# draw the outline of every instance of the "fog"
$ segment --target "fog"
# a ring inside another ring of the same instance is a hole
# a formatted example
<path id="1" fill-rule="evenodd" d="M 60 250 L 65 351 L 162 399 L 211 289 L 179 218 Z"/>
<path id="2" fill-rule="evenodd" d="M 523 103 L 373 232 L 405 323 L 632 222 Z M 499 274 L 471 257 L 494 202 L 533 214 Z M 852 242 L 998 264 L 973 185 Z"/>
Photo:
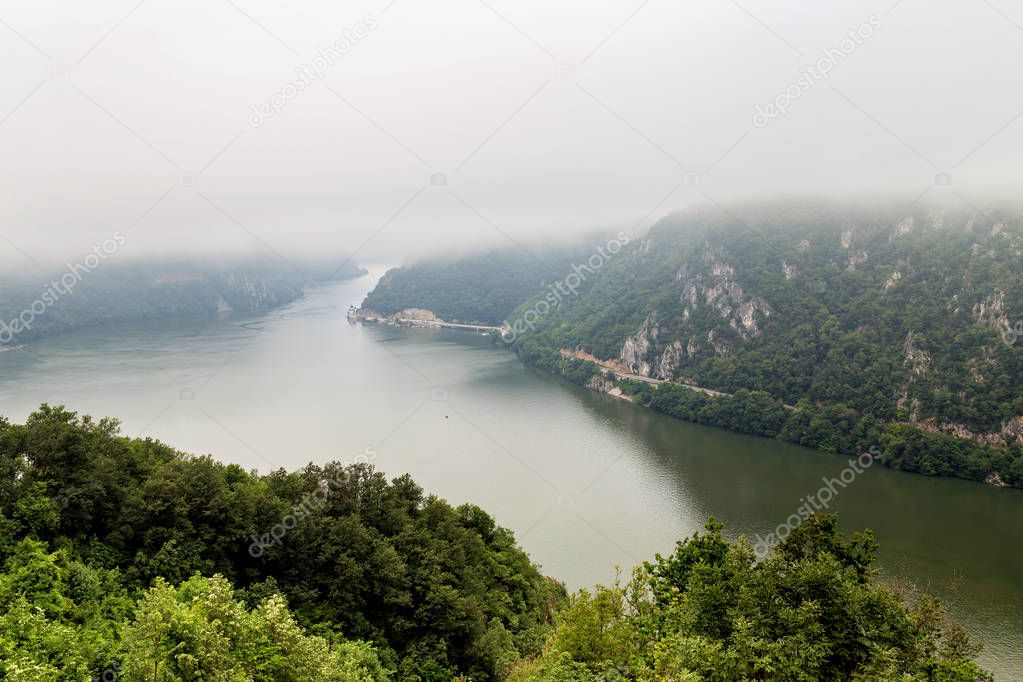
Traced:
<path id="1" fill-rule="evenodd" d="M 234 0 L 96 0 L 86 3 L 38 0 L 0 5 L 0 153 L 4 162 L 0 259 L 7 269 L 79 256 L 118 230 L 127 238 L 117 258 L 236 253 L 353 253 L 359 262 L 398 262 L 411 256 L 571 234 L 584 230 L 640 227 L 671 211 L 699 202 L 720 205 L 774 195 L 933 198 L 981 205 L 1018 187 L 1023 146 L 1023 90 L 1018 65 L 1023 62 L 1023 0 L 954 0 L 672 2 L 657 0 L 602 3 L 530 0 L 377 0 L 373 2 Z"/>

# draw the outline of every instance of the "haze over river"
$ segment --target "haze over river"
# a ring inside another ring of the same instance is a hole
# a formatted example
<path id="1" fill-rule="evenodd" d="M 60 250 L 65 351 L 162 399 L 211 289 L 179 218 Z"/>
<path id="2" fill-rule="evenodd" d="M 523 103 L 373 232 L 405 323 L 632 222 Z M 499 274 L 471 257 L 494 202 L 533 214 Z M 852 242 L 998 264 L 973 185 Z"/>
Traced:
<path id="1" fill-rule="evenodd" d="M 350 324 L 343 315 L 349 305 L 359 303 L 383 270 L 376 269 L 364 278 L 333 284 L 286 307 L 261 316 L 152 321 L 49 338 L 0 355 L 0 413 L 19 422 L 42 402 L 62 403 L 79 412 L 122 419 L 124 434 L 158 437 L 180 449 L 265 470 L 370 454 L 374 465 L 391 477 L 407 472 L 427 490 L 454 503 L 478 503 L 511 530 L 543 570 L 575 588 L 613 580 L 615 564 L 626 570 L 702 527 L 711 515 L 725 523 L 729 534 L 766 535 L 797 510 L 803 499 L 847 467 L 847 459 L 777 442 L 684 423 L 578 387 L 523 366 L 512 353 L 494 347 L 488 338 L 466 331 L 398 329 Z M 830 502 L 846 532 L 871 527 L 880 543 L 883 574 L 909 580 L 944 597 L 971 634 L 986 645 L 980 660 L 1003 680 L 1023 680 L 1023 492 L 896 472 L 877 465 L 869 468 Z"/>

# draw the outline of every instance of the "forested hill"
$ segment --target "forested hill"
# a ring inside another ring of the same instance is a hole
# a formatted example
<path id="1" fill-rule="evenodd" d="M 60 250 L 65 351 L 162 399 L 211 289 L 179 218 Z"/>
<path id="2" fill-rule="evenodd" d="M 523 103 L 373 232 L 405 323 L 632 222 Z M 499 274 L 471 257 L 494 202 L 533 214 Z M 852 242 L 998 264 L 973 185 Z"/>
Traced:
<path id="1" fill-rule="evenodd" d="M 589 246 L 574 245 L 515 247 L 468 255 L 461 258 L 424 261 L 388 271 L 362 303 L 364 309 L 387 315 L 411 308 L 428 309 L 445 321 L 500 325 L 514 309 L 548 283 L 559 279 L 574 261 L 589 255 Z"/>
<path id="2" fill-rule="evenodd" d="M 768 435 L 778 435 L 826 450 L 849 451 L 881 436 L 877 426 L 906 423 L 927 434 L 945 433 L 1009 453 L 995 463 L 987 452 L 967 467 L 962 452 L 924 462 L 915 450 L 894 454 L 890 464 L 923 472 L 1023 482 L 1023 462 L 1017 455 L 1023 440 L 1023 337 L 1023 223 L 1020 212 L 915 207 L 900 215 L 901 206 L 870 207 L 817 203 L 753 204 L 690 210 L 667 217 L 602 264 L 574 294 L 548 306 L 542 288 L 506 318 L 511 323 L 525 316 L 532 322 L 515 340 L 524 359 L 556 371 L 564 369 L 558 349 L 579 349 L 605 360 L 618 362 L 636 374 L 733 393 L 748 390 L 779 408 L 766 423 L 750 429 L 731 416 L 697 417 L 701 404 L 662 408 L 678 416 Z M 779 405 L 803 402 L 806 424 L 792 424 Z M 649 394 L 638 399 L 658 406 Z"/>
<path id="3" fill-rule="evenodd" d="M 295 300 L 308 288 L 322 285 L 312 272 L 333 279 L 347 279 L 366 272 L 354 264 L 303 263 L 296 265 L 275 257 L 242 259 L 223 262 L 167 259 L 142 262 L 118 261 L 112 255 L 101 261 L 98 256 L 90 255 L 91 260 L 73 263 L 45 274 L 0 279 L 0 347 L 20 344 L 45 336 L 96 325 L 157 318 L 230 312 L 251 313 L 269 309 Z"/>
<path id="4" fill-rule="evenodd" d="M 338 462 L 260 475 L 204 457 L 187 456 L 159 442 L 122 437 L 115 419 L 95 420 L 46 404 L 20 425 L 0 418 L 0 678 L 17 682 L 80 682 L 91 679 L 160 682 L 215 680 L 246 682 L 428 682 L 664 680 L 894 680 L 969 682 L 992 679 L 971 660 L 978 650 L 933 599 L 879 585 L 873 568 L 876 546 L 869 533 L 842 539 L 834 518 L 811 516 L 759 559 L 748 542 L 725 540 L 720 524 L 710 523 L 707 532 L 679 542 L 672 554 L 636 568 L 631 581 L 566 597 L 562 585 L 541 575 L 509 533 L 477 506 L 451 504 L 425 493 L 406 475 L 389 480 L 366 464 Z"/>
<path id="5" fill-rule="evenodd" d="M 602 358 L 618 358 L 640 375 L 686 381 L 728 392 L 740 389 L 762 390 L 787 402 L 841 403 L 884 419 L 957 423 L 976 431 L 1023 435 L 1023 343 L 1014 343 L 1011 331 L 1023 317 L 1023 224 L 1017 217 L 919 209 L 892 221 L 892 213 L 821 206 L 802 208 L 752 206 L 741 212 L 741 223 L 715 209 L 672 215 L 600 270 L 591 288 L 539 321 L 544 339 L 560 348 L 582 348 Z"/>

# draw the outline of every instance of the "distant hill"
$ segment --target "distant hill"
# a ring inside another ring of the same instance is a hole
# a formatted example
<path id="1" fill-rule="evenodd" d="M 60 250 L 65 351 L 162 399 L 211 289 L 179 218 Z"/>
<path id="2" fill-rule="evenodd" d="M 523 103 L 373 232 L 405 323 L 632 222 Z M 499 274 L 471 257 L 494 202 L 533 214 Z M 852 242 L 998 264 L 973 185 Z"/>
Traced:
<path id="1" fill-rule="evenodd" d="M 411 308 L 428 309 L 445 321 L 500 325 L 512 311 L 546 284 L 561 277 L 574 258 L 585 257 L 588 248 L 578 245 L 523 249 L 513 247 L 452 259 L 425 261 L 388 271 L 362 303 L 363 308 L 387 315 Z"/>
<path id="2" fill-rule="evenodd" d="M 308 272 L 330 272 L 331 269 L 294 266 L 282 260 L 266 258 L 221 262 L 171 260 L 138 262 L 118 262 L 112 259 L 89 267 L 84 263 L 76 263 L 66 269 L 31 278 L 0 280 L 0 344 L 10 346 L 47 336 L 95 325 L 187 315 L 227 313 L 253 313 L 286 304 L 301 296 L 306 287 L 320 285 Z M 332 279 L 346 279 L 366 273 L 354 263 L 346 263 L 332 275 Z"/>

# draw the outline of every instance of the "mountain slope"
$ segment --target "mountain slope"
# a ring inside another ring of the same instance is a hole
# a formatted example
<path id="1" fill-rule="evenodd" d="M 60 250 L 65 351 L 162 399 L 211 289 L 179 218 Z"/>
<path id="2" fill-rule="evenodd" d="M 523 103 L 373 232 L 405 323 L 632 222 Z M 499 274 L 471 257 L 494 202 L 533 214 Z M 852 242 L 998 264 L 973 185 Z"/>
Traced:
<path id="1" fill-rule="evenodd" d="M 1018 390 L 1023 371 L 1023 353 L 1010 334 L 1016 320 L 1023 319 L 1023 234 L 1017 221 L 930 210 L 910 212 L 888 228 L 885 213 L 869 210 L 839 210 L 830 206 L 811 209 L 747 207 L 753 218 L 741 222 L 723 214 L 685 213 L 665 219 L 602 270 L 591 287 L 541 320 L 536 337 L 557 348 L 580 348 L 602 358 L 617 358 L 639 375 L 692 383 L 727 392 L 743 389 L 763 391 L 785 402 L 841 403 L 884 420 L 926 421 L 948 431 L 984 433 L 991 443 L 1002 444 L 1023 439 L 1023 403 Z"/>
<path id="2" fill-rule="evenodd" d="M 830 452 L 860 452 L 878 446 L 886 465 L 927 474 L 951 475 L 1000 484 L 1023 485 L 1023 341 L 1023 214 L 1013 208 L 985 214 L 957 208 L 846 205 L 802 202 L 741 205 L 730 212 L 714 206 L 671 215 L 609 257 L 590 260 L 596 250 L 578 256 L 546 285 L 533 284 L 533 294 L 505 317 L 514 332 L 505 336 L 523 360 L 598 390 L 620 389 L 638 402 L 683 419 L 796 442 Z M 585 359 L 588 355 L 633 375 L 670 382 L 657 386 L 602 376 L 608 371 Z M 431 298 L 458 298 L 461 288 L 441 289 L 416 297 L 416 307 L 431 308 Z M 398 271 L 407 290 L 417 290 L 418 270 Z M 715 396 L 684 390 L 685 384 L 733 395 Z M 571 278 L 594 261 L 601 263 L 579 281 Z M 551 295 L 562 282 L 572 285 L 569 295 Z M 431 272 L 440 273 L 453 266 L 436 263 Z"/>
<path id="3" fill-rule="evenodd" d="M 515 308 L 569 268 L 573 259 L 584 257 L 588 252 L 588 246 L 577 244 L 536 247 L 526 250 L 514 247 L 465 256 L 461 258 L 423 261 L 388 271 L 362 303 L 362 308 L 387 316 L 405 309 L 416 308 L 429 310 L 445 321 L 500 325 Z"/>

